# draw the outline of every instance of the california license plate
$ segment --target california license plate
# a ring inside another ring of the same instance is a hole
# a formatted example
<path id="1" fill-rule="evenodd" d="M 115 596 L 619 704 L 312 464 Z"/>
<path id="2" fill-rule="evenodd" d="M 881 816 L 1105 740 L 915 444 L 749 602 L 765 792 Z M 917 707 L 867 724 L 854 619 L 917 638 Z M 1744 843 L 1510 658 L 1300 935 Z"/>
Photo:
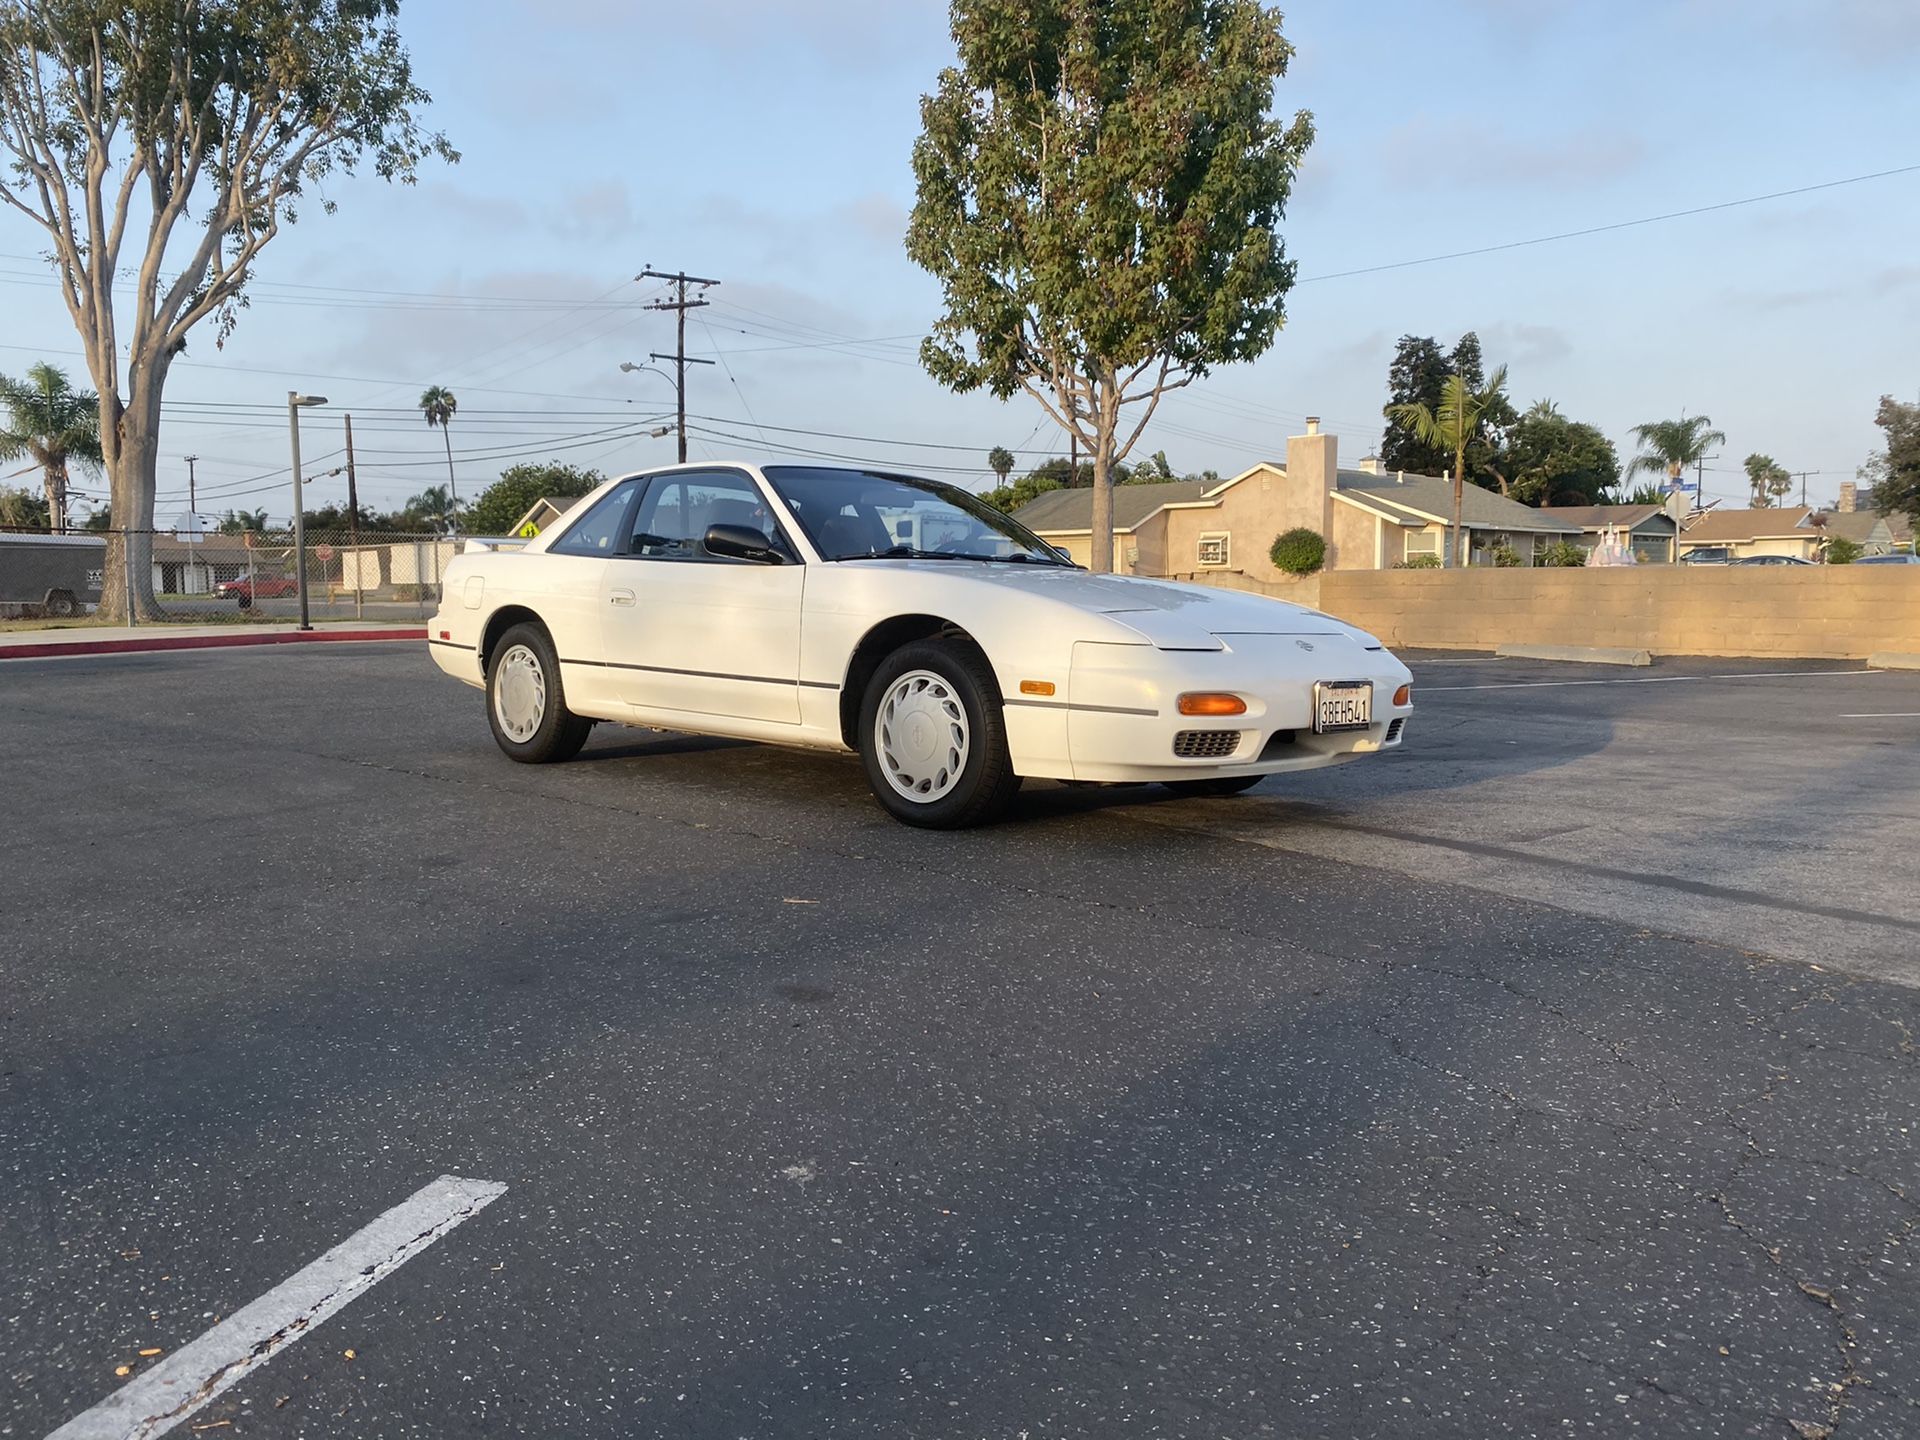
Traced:
<path id="1" fill-rule="evenodd" d="M 1372 682 L 1317 682 L 1314 688 L 1314 711 L 1313 728 L 1316 734 L 1366 729 L 1371 725 Z"/>

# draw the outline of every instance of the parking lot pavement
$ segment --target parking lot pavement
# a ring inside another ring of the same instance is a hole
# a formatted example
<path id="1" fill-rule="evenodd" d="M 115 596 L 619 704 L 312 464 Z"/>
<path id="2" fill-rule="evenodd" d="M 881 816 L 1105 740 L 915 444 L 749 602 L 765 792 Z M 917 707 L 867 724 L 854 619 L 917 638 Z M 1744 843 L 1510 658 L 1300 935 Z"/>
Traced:
<path id="1" fill-rule="evenodd" d="M 1417 719 L 1404 753 L 1203 808 L 1141 792 L 1033 788 L 1016 823 L 956 836 L 905 831 L 880 817 L 851 761 L 611 730 L 565 767 L 513 767 L 494 753 L 475 695 L 441 679 L 410 645 L 16 663 L 6 671 L 0 730 L 10 761 L 0 999 L 0 1433 L 39 1437 L 89 1414 L 227 1323 L 263 1316 L 265 1358 L 187 1420 L 262 1435 L 1340 1435 L 1911 1435 L 1919 1431 L 1920 992 L 1855 974 L 1843 938 L 1821 968 L 1701 937 L 1696 907 L 1768 885 L 1784 936 L 1829 863 L 1871 871 L 1823 920 L 1878 936 L 1911 893 L 1912 731 L 1840 745 L 1840 715 L 1920 710 L 1904 680 L 1823 677 L 1503 691 L 1447 688 L 1569 675 L 1556 667 L 1418 664 Z M 1377 859 L 1249 842 L 1258 815 L 1270 825 L 1382 831 Z M 1641 910 L 1620 919 L 1573 878 L 1594 854 Z M 1533 895 L 1503 894 L 1499 865 L 1567 877 Z M 1799 865 L 1739 854 L 1759 837 L 1792 846 Z M 1542 834 L 1583 819 L 1617 839 Z M 1416 869 L 1394 846 L 1439 852 Z"/>

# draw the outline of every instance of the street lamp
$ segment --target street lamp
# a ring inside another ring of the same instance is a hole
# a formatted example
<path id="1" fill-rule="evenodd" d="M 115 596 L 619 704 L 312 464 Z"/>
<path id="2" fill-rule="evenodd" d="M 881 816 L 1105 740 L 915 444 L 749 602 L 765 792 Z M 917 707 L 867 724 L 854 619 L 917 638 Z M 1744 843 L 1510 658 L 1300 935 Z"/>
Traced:
<path id="1" fill-rule="evenodd" d="M 301 631 L 311 631 L 305 558 L 304 509 L 302 485 L 298 412 L 301 408 L 320 406 L 327 404 L 327 397 L 304 395 L 290 390 L 288 396 L 296 553 L 296 573 Z"/>
<path id="2" fill-rule="evenodd" d="M 663 428 L 651 432 L 655 439 L 667 433 L 676 433 L 678 438 L 678 460 L 683 464 L 687 459 L 687 443 L 684 383 L 684 369 L 679 380 L 652 366 L 633 362 L 622 362 L 618 369 L 627 374 L 642 372 L 655 374 L 676 388 L 676 425 L 669 431 Z M 684 364 L 713 363 L 693 357 L 655 356 L 654 358 L 673 359 Z"/>

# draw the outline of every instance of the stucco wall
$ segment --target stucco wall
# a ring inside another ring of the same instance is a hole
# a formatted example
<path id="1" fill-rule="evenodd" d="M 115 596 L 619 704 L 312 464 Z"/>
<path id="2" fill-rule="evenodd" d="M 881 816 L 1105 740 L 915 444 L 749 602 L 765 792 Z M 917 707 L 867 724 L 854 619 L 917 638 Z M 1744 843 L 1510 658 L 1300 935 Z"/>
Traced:
<path id="1" fill-rule="evenodd" d="M 1391 645 L 1491 650 L 1505 644 L 1581 645 L 1651 649 L 1655 654 L 1860 658 L 1876 651 L 1920 652 L 1920 576 L 1902 567 L 1642 567 L 1629 568 L 1331 572 L 1319 578 L 1319 608 L 1374 633 Z"/>

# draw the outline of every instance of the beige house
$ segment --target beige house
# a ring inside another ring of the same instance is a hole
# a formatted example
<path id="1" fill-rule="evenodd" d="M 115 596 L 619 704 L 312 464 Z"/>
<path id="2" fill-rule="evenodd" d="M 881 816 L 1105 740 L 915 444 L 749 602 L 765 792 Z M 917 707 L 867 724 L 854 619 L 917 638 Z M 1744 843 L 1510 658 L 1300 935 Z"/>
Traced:
<path id="1" fill-rule="evenodd" d="M 1582 532 L 1574 542 L 1591 553 L 1610 531 L 1628 545 L 1638 563 L 1672 563 L 1674 556 L 1678 524 L 1664 506 L 1653 504 L 1542 507 L 1542 512 L 1578 526 Z"/>
<path id="2" fill-rule="evenodd" d="M 1687 523 L 1679 538 L 1682 559 L 1693 552 L 1705 549 L 1726 549 L 1733 560 L 1766 555 L 1781 555 L 1812 561 L 1817 559 L 1826 533 L 1823 527 L 1813 522 L 1817 512 L 1805 506 L 1746 509 L 1720 508 L 1697 515 Z"/>
<path id="3" fill-rule="evenodd" d="M 1297 526 L 1315 530 L 1328 541 L 1326 570 L 1376 570 L 1441 558 L 1451 514 L 1452 484 L 1441 477 L 1338 467 L 1337 436 L 1323 434 L 1312 419 L 1305 435 L 1288 438 L 1286 463 L 1263 462 L 1211 488 L 1195 482 L 1115 486 L 1115 570 L 1119 573 L 1262 586 L 1289 581 L 1270 561 L 1269 552 L 1276 536 Z M 1580 527 L 1469 483 L 1463 494 L 1462 519 L 1472 564 L 1491 564 L 1498 546 L 1509 546 L 1524 566 L 1548 543 L 1580 538 Z M 1015 518 L 1084 565 L 1090 554 L 1092 493 L 1089 488 L 1054 490 L 1021 507 Z"/>

